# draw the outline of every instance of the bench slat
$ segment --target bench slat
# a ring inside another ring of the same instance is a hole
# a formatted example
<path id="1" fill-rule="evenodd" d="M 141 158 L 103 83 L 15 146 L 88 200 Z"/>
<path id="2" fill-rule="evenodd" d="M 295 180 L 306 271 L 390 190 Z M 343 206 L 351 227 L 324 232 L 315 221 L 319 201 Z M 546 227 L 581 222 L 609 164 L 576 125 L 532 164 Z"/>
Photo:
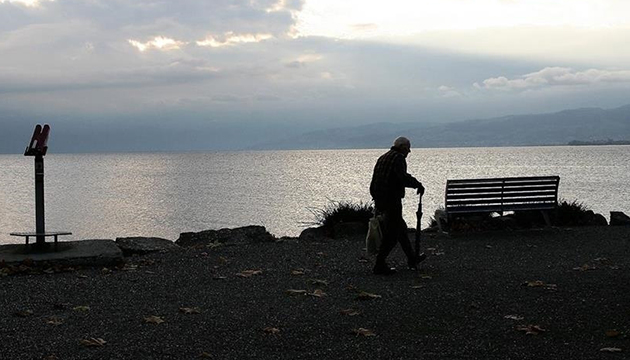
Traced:
<path id="1" fill-rule="evenodd" d="M 490 193 L 456 194 L 451 195 L 447 193 L 446 200 L 465 199 L 481 199 L 502 198 L 533 197 L 535 196 L 555 198 L 555 191 L 521 191 L 519 192 L 511 192 L 507 193 L 495 192 Z"/>
<path id="2" fill-rule="evenodd" d="M 532 187 L 518 188 L 503 188 L 499 187 L 495 188 L 451 188 L 447 189 L 447 195 L 454 194 L 463 194 L 472 193 L 470 194 L 479 193 L 500 193 L 502 192 L 507 193 L 521 191 L 551 191 L 555 192 L 557 189 L 557 185 L 553 185 L 549 186 Z"/>
<path id="3" fill-rule="evenodd" d="M 447 181 L 447 189 L 459 189 L 474 188 L 472 189 L 481 188 L 487 188 L 491 189 L 496 188 L 513 188 L 526 187 L 549 186 L 556 186 L 558 183 L 554 181 L 550 181 L 540 182 L 531 181 L 532 182 L 507 183 L 495 183 L 497 182 L 489 183 L 468 183 L 464 184 L 462 183 L 456 184 L 452 184 Z"/>
<path id="4" fill-rule="evenodd" d="M 504 205 L 522 203 L 555 203 L 555 197 L 548 197 L 546 198 L 529 198 L 505 199 L 498 198 L 492 199 L 475 199 L 447 200 L 446 205 L 449 211 L 451 206 L 463 205 L 468 204 L 495 204 Z"/>
<path id="5" fill-rule="evenodd" d="M 517 205 L 506 206 L 502 208 L 494 206 L 466 206 L 450 208 L 447 213 L 463 213 L 486 212 L 515 211 L 522 210 L 551 210 L 555 208 L 555 204 L 523 204 Z"/>
<path id="6" fill-rule="evenodd" d="M 505 181 L 510 182 L 525 181 L 544 180 L 550 180 L 559 181 L 559 176 L 534 176 L 530 177 L 517 177 L 495 178 L 468 179 L 457 179 L 447 180 L 448 182 L 456 184 L 457 183 L 478 183 L 501 182 Z"/>

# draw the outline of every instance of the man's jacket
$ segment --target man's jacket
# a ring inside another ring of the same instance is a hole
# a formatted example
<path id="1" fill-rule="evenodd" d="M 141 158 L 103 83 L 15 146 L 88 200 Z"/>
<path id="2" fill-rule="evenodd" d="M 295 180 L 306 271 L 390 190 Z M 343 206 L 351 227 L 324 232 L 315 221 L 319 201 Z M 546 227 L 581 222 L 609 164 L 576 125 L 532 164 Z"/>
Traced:
<path id="1" fill-rule="evenodd" d="M 374 168 L 372 180 L 370 186 L 370 193 L 374 199 L 385 200 L 390 200 L 404 198 L 405 194 L 405 187 L 416 188 L 420 187 L 421 183 L 407 172 L 407 164 L 404 156 L 397 148 L 393 147 L 379 158 Z"/>

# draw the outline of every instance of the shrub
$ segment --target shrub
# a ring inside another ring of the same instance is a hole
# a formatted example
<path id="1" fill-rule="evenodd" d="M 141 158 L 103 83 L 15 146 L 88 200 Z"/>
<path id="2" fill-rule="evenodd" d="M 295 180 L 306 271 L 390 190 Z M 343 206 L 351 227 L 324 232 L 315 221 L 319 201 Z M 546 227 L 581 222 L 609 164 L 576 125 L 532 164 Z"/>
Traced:
<path id="1" fill-rule="evenodd" d="M 349 201 L 331 201 L 328 205 L 323 208 L 313 208 L 309 209 L 314 216 L 314 221 L 306 224 L 307 225 L 317 225 L 323 227 L 328 233 L 332 233 L 335 224 L 350 222 L 359 222 L 367 224 L 373 215 L 374 208 L 371 202 L 360 202 L 356 203 Z"/>
<path id="2" fill-rule="evenodd" d="M 559 226 L 583 226 L 592 224 L 594 215 L 593 211 L 589 209 L 582 203 L 575 200 L 571 202 L 562 199 L 559 203 L 556 213 L 554 214 L 552 224 Z"/>
<path id="3" fill-rule="evenodd" d="M 577 200 L 569 201 L 563 199 L 559 199 L 557 210 L 549 212 L 551 223 L 556 226 L 577 226 L 604 225 L 600 219 L 601 215 L 596 214 L 585 205 Z M 542 226 L 546 225 L 543 217 L 540 211 L 516 211 L 513 216 L 522 227 L 529 227 Z"/>

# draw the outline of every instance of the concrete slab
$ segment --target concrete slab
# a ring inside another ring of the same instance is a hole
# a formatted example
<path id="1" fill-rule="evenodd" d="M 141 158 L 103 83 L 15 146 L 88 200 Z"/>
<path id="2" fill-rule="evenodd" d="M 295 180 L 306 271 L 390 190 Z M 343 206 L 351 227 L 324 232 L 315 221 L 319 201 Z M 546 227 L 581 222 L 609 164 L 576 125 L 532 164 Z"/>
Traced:
<path id="1" fill-rule="evenodd" d="M 18 264 L 28 259 L 36 264 L 44 262 L 55 265 L 84 266 L 102 266 L 115 264 L 123 260 L 123 253 L 113 240 L 103 239 L 96 239 L 94 240 L 88 240 L 59 242 L 56 252 L 52 243 L 45 243 L 43 247 L 38 247 L 33 244 L 29 245 L 23 244 L 13 244 L 0 246 L 0 263 L 11 264 Z"/>

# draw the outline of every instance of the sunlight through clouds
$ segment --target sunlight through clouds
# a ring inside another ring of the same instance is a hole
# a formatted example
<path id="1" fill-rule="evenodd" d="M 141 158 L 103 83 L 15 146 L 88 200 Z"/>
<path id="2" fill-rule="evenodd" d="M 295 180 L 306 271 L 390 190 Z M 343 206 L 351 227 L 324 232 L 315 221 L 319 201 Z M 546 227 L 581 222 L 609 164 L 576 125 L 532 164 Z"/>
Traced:
<path id="1" fill-rule="evenodd" d="M 0 0 L 0 3 L 14 3 L 24 5 L 30 7 L 38 7 L 42 1 L 56 1 L 54 0 Z"/>
<path id="2" fill-rule="evenodd" d="M 199 46 L 206 47 L 214 47 L 214 48 L 246 43 L 256 43 L 271 39 L 274 37 L 270 34 L 242 34 L 238 35 L 231 32 L 227 32 L 224 36 L 219 38 L 213 36 L 209 36 L 204 39 L 195 43 Z"/>
<path id="3" fill-rule="evenodd" d="M 179 49 L 188 43 L 182 41 L 178 41 L 173 39 L 160 36 L 157 36 L 152 40 L 142 43 L 136 40 L 129 39 L 128 42 L 134 47 L 143 52 L 147 50 L 154 49 L 166 51 Z"/>
<path id="4" fill-rule="evenodd" d="M 593 0 L 474 0 L 397 0 L 368 2 L 360 0 L 309 0 L 299 15 L 297 28 L 302 36 L 314 35 L 348 39 L 365 37 L 407 35 L 427 31 L 450 30 L 469 30 L 481 28 L 508 28 L 516 26 L 558 26 L 591 27 L 630 26 L 630 2 L 618 0 L 607 1 Z"/>

